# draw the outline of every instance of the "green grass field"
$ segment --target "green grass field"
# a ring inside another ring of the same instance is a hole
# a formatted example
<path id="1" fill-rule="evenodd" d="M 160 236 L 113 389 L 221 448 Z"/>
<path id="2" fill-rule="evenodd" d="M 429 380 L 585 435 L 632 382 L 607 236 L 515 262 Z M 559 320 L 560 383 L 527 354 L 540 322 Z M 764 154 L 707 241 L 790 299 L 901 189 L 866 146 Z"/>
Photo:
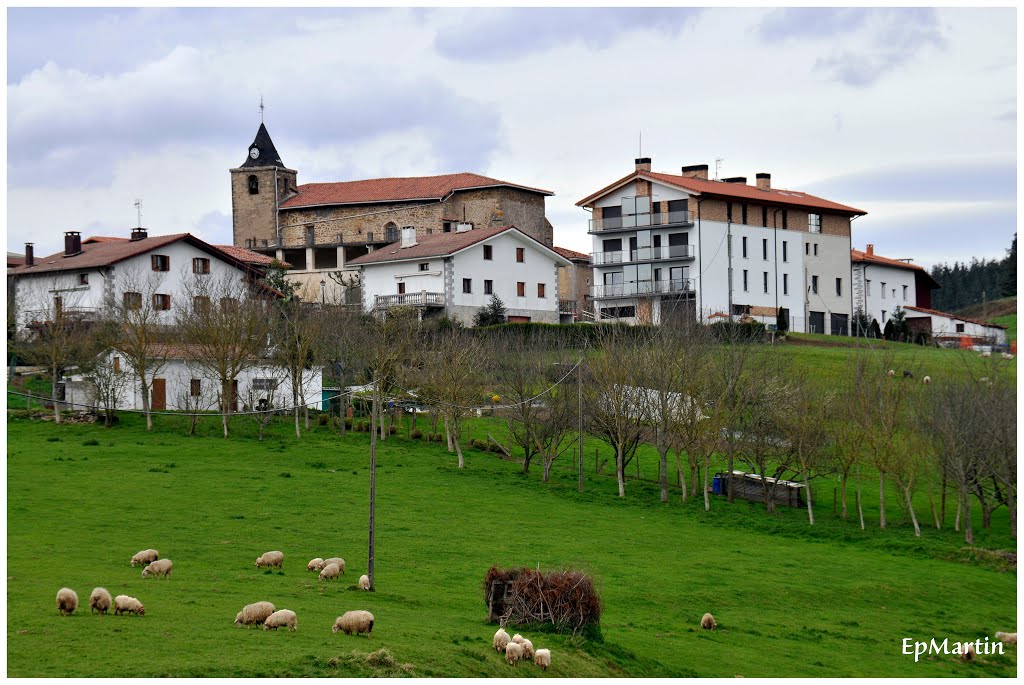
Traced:
<path id="1" fill-rule="evenodd" d="M 867 531 L 832 514 L 832 482 L 817 483 L 819 524 L 808 528 L 802 509 L 767 516 L 757 504 L 713 499 L 710 514 L 699 501 L 659 503 L 654 452 L 643 447 L 624 500 L 617 498 L 612 468 L 595 476 L 593 459 L 612 456 L 599 440 L 586 441 L 586 493 L 577 493 L 573 459 L 556 461 L 552 483 L 541 483 L 539 465 L 527 476 L 513 463 L 471 448 L 463 471 L 442 445 L 393 436 L 380 445 L 378 478 L 377 593 L 360 592 L 354 585 L 367 564 L 368 434 L 337 436 L 321 425 L 297 441 L 287 421 L 271 427 L 269 439 L 257 443 L 253 424 L 234 418 L 232 438 L 219 438 L 216 419 L 206 420 L 196 438 L 184 437 L 184 420 L 162 416 L 148 435 L 135 415 L 110 428 L 8 418 L 8 676 L 344 676 L 371 675 L 458 676 L 1014 676 L 1017 649 L 964 666 L 949 656 L 914 661 L 900 652 L 902 638 L 970 640 L 1016 629 L 1016 573 L 965 549 L 957 532 L 927 528 L 917 540 L 893 501 L 888 508 L 893 527 L 879 532 L 877 482 L 864 482 Z M 584 568 L 593 574 L 605 605 L 601 642 L 527 631 L 535 646 L 553 650 L 552 667 L 544 674 L 529 661 L 512 670 L 489 646 L 496 626 L 487 624 L 481 580 L 491 564 Z M 231 623 L 242 606 L 262 599 L 296 611 L 300 630 L 294 633 L 238 629 Z M 143 600 L 146 617 L 92 616 L 87 609 L 89 591 L 99 585 Z M 143 579 L 128 563 L 132 553 L 153 546 L 176 565 L 170 580 Z M 377 618 L 372 639 L 331 633 L 333 618 L 350 609 L 370 609 Z M 323 584 L 304 568 L 310 557 L 344 556 L 348 573 L 337 583 Z M 989 532 L 978 530 L 978 547 L 1015 550 L 1002 509 Z M 65 584 L 80 594 L 79 613 L 59 617 L 53 597 Z M 273 548 L 285 552 L 284 572 L 262 572 L 252 565 L 258 555 Z M 503 435 L 501 420 L 483 418 L 471 424 L 471 436 Z M 701 631 L 697 624 L 705 610 L 717 616 L 719 631 Z M 367 655 L 386 647 L 395 662 Z M 924 525 L 929 519 L 923 499 L 918 512 Z"/>

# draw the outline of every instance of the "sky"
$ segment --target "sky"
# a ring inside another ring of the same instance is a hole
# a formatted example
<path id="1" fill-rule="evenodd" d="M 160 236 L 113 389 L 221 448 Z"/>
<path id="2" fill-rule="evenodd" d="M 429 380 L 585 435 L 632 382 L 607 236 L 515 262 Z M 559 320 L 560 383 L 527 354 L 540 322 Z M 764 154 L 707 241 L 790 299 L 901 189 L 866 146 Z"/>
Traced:
<path id="1" fill-rule="evenodd" d="M 154 234 L 189 231 L 215 244 L 231 242 L 229 169 L 240 165 L 259 125 L 261 95 L 266 125 L 285 164 L 299 172 L 299 183 L 470 171 L 555 192 L 546 202 L 556 244 L 591 253 L 586 212 L 574 203 L 633 170 L 635 156 L 652 157 L 654 170 L 677 174 L 683 165 L 720 163 L 721 178 L 771 172 L 773 186 L 805 191 L 868 211 L 853 223 L 853 247 L 873 243 L 878 254 L 922 263 L 1003 257 L 1016 229 L 1016 9 L 920 8 L 877 8 L 253 9 L 137 9 L 9 8 L 7 19 L 7 246 L 17 253 L 31 240 L 38 255 L 62 250 L 64 231 L 126 236 L 137 223 L 135 200 L 141 200 L 142 222 Z"/>

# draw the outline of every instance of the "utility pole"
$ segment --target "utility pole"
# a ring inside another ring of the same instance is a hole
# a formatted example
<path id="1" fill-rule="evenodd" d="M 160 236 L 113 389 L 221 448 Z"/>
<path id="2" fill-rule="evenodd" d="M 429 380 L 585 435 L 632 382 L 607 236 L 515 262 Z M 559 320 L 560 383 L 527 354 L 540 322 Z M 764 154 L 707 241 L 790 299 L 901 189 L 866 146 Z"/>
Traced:
<path id="1" fill-rule="evenodd" d="M 583 358 L 581 357 L 580 361 L 577 367 L 578 393 L 578 408 L 579 458 L 578 481 L 578 489 L 581 494 L 584 490 L 584 477 L 583 473 L 584 463 L 584 444 L 583 421 L 582 372 Z M 583 354 L 585 355 L 585 348 Z"/>
<path id="2" fill-rule="evenodd" d="M 371 415 L 370 448 L 370 479 L 368 565 L 369 591 L 375 591 L 374 578 L 375 532 L 375 475 L 377 439 L 376 423 L 379 411 L 378 406 L 379 402 L 378 397 L 379 383 L 375 372 L 373 382 L 373 387 Z"/>

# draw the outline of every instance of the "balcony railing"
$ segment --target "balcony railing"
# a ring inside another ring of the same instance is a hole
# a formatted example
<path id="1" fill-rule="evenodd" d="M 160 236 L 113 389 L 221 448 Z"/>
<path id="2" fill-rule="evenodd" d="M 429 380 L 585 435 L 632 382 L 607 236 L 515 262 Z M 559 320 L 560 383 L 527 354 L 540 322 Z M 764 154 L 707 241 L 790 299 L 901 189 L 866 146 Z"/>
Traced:
<path id="1" fill-rule="evenodd" d="M 577 309 L 577 300 L 571 300 L 559 299 L 559 314 L 575 314 Z"/>
<path id="2" fill-rule="evenodd" d="M 649 213 L 629 214 L 616 217 L 589 220 L 590 227 L 590 233 L 613 230 L 628 230 L 634 228 L 645 228 L 663 226 L 692 224 L 689 211 L 680 211 Z"/>
<path id="3" fill-rule="evenodd" d="M 595 266 L 626 263 L 631 262 L 670 259 L 693 259 L 693 250 L 692 245 L 684 245 L 649 247 L 644 247 L 626 251 L 612 251 L 592 253 L 591 263 Z"/>
<path id="4" fill-rule="evenodd" d="M 597 285 L 593 286 L 593 295 L 595 299 L 605 298 L 639 296 L 665 294 L 685 294 L 694 292 L 693 279 L 685 278 L 686 279 L 654 280 L 648 280 L 611 284 Z"/>
<path id="5" fill-rule="evenodd" d="M 375 296 L 374 308 L 377 310 L 403 306 L 420 307 L 444 307 L 444 297 L 443 293 L 421 291 L 419 292 L 389 295 L 379 295 Z"/>

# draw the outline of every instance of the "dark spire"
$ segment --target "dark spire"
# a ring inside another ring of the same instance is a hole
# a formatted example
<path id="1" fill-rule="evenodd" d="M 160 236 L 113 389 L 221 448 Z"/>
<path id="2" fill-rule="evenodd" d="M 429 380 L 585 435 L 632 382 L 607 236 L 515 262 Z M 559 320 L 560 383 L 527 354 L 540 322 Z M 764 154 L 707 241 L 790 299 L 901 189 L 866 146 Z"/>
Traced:
<path id="1" fill-rule="evenodd" d="M 285 168 L 280 156 L 275 147 L 264 124 L 262 122 L 259 128 L 253 143 L 249 146 L 247 157 L 241 168 L 256 167 L 274 166 Z M 255 148 L 258 153 L 254 159 L 251 152 Z"/>

